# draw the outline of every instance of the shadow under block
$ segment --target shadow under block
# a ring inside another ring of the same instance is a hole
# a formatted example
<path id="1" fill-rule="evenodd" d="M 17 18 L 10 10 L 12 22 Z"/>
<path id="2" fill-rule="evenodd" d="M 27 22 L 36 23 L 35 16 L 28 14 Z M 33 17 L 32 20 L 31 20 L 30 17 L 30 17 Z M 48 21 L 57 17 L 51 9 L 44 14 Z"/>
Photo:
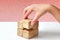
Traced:
<path id="1" fill-rule="evenodd" d="M 33 28 L 34 29 L 38 28 L 38 21 L 32 26 L 34 27 L 31 27 L 31 19 L 25 19 L 23 20 L 18 22 L 18 28 L 24 29 L 22 28 L 24 28 L 28 29 Z"/>
<path id="2" fill-rule="evenodd" d="M 37 35 L 38 33 L 38 29 L 32 30 L 34 29 L 19 29 L 18 27 L 18 36 L 21 36 L 25 38 L 29 38 L 28 39 L 33 37 Z"/>

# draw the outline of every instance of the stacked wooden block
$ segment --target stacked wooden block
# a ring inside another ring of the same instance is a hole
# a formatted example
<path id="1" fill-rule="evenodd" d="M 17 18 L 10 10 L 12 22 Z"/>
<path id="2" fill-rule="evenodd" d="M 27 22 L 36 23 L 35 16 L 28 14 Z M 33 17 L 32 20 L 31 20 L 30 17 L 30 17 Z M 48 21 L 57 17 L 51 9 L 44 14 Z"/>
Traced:
<path id="1" fill-rule="evenodd" d="M 18 22 L 18 28 L 17 32 L 18 36 L 21 36 L 27 38 L 31 38 L 37 35 L 38 35 L 38 20 L 33 26 L 32 28 L 31 23 L 31 19 L 25 19 Z"/>

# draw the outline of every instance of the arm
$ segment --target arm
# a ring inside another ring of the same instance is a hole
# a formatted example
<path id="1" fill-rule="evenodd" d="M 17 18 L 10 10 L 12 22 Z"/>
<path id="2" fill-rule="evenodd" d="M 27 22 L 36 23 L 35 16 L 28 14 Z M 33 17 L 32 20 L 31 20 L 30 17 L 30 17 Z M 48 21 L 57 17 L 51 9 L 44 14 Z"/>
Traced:
<path id="1" fill-rule="evenodd" d="M 47 13 L 45 12 L 50 12 L 60 23 L 60 9 L 59 9 L 53 5 L 47 4 L 33 4 L 29 6 L 24 9 L 23 14 L 24 12 L 24 18 L 23 16 L 24 19 L 28 17 L 31 13 L 32 12 L 34 11 L 35 13 L 35 17 L 33 19 L 31 23 L 33 25 L 39 18 L 45 14 Z"/>
<path id="2" fill-rule="evenodd" d="M 60 22 L 60 9 L 59 9 L 56 7 L 52 5 L 51 6 L 50 11 L 53 16 Z"/>

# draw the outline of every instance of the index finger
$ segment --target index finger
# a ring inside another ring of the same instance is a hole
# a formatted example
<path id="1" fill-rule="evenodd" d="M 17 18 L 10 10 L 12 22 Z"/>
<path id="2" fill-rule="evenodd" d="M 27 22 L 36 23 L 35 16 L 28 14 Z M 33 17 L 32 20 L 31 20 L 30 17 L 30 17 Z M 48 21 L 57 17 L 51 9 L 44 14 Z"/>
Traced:
<path id="1" fill-rule="evenodd" d="M 28 18 L 28 17 L 31 13 L 32 12 L 32 8 L 29 8 L 24 10 L 24 14 L 23 18 L 25 19 Z"/>

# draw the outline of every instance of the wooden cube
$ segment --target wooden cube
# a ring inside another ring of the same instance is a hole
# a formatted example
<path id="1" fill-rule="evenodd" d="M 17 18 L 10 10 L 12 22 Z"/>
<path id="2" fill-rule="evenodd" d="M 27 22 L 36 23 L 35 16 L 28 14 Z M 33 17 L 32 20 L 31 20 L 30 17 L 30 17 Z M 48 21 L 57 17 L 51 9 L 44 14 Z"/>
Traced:
<path id="1" fill-rule="evenodd" d="M 31 19 L 24 19 L 18 22 L 18 24 L 17 35 L 20 36 L 27 38 L 31 38 L 37 35 L 38 33 L 38 20 L 33 26 L 32 28 L 31 25 Z"/>
<path id="2" fill-rule="evenodd" d="M 37 35 L 38 35 L 38 29 L 32 30 L 34 29 L 19 29 L 18 27 L 17 35 L 23 37 L 27 38 L 28 39 L 33 37 Z"/>
<path id="3" fill-rule="evenodd" d="M 23 29 L 23 21 L 19 21 L 18 24 L 18 28 Z"/>
<path id="4" fill-rule="evenodd" d="M 32 28 L 31 23 L 31 19 L 27 19 L 23 20 L 23 27 L 27 29 L 28 29 Z M 33 29 L 39 28 L 38 27 L 38 20 L 35 24 L 34 26 L 33 24 Z"/>
<path id="5" fill-rule="evenodd" d="M 23 30 L 23 37 L 28 38 L 28 39 L 33 37 L 37 35 L 38 33 L 38 29 L 32 30 L 34 29 L 26 30 L 27 29 Z"/>
<path id="6" fill-rule="evenodd" d="M 24 20 L 23 21 L 23 26 L 24 28 L 29 29 L 31 28 L 31 23 L 30 25 L 31 21 L 32 20 L 26 19 Z"/>
<path id="7" fill-rule="evenodd" d="M 38 22 L 38 20 L 33 26 L 33 30 L 38 29 L 38 24 L 39 26 Z"/>
<path id="8" fill-rule="evenodd" d="M 17 35 L 19 36 L 23 36 L 23 29 L 18 28 L 17 31 Z"/>

